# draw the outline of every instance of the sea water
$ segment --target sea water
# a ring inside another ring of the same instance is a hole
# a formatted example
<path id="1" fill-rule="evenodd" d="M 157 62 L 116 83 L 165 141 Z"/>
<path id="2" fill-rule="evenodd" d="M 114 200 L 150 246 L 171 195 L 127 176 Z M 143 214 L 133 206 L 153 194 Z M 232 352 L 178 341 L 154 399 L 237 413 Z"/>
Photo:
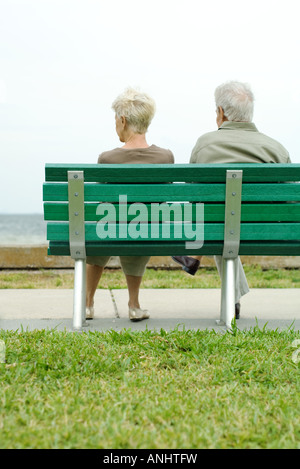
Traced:
<path id="1" fill-rule="evenodd" d="M 43 214 L 0 214 L 0 245 L 39 245 L 47 243 L 46 236 L 46 223 L 43 218 Z"/>

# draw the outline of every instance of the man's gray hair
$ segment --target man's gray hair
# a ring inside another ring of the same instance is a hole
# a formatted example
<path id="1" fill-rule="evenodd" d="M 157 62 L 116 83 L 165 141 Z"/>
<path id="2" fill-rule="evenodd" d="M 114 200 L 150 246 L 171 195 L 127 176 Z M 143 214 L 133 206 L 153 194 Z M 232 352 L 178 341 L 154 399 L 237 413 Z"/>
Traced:
<path id="1" fill-rule="evenodd" d="M 125 117 L 130 128 L 135 132 L 141 134 L 146 133 L 147 130 L 154 116 L 156 107 L 153 99 L 145 93 L 133 88 L 129 88 L 116 98 L 112 105 L 112 108 L 115 112 L 118 118 Z"/>
<path id="2" fill-rule="evenodd" d="M 246 122 L 251 122 L 253 118 L 254 104 L 254 96 L 248 84 L 235 81 L 230 81 L 217 87 L 215 91 L 215 99 L 217 110 L 219 106 L 224 110 L 224 114 L 229 121 Z"/>

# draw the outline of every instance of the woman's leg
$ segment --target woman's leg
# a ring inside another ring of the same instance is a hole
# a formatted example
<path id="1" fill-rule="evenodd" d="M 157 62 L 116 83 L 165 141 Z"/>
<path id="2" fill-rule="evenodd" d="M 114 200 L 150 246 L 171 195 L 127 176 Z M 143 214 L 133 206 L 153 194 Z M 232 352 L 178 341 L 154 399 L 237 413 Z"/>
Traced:
<path id="1" fill-rule="evenodd" d="M 129 316 L 130 320 L 135 321 L 139 321 L 143 319 L 148 319 L 150 316 L 148 311 L 140 308 L 139 297 L 140 286 L 145 269 L 150 257 L 146 256 L 120 256 L 120 260 L 122 267 L 124 273 L 126 278 L 129 296 L 128 307 L 129 305 Z"/>
<path id="2" fill-rule="evenodd" d="M 94 300 L 94 296 L 103 272 L 106 265 L 110 260 L 110 256 L 87 256 L 86 277 L 86 309 L 87 307 L 86 313 L 87 319 L 92 319 L 94 314 L 93 310 Z"/>
<path id="3" fill-rule="evenodd" d="M 126 277 L 127 284 L 129 296 L 129 300 L 128 305 L 131 308 L 140 308 L 139 299 L 139 292 L 142 279 L 142 277 L 140 276 L 125 275 Z"/>
<path id="4" fill-rule="evenodd" d="M 140 285 L 142 280 L 142 276 L 134 276 L 125 274 L 126 278 L 129 296 L 128 307 L 129 305 L 129 319 L 132 321 L 139 321 L 144 319 L 148 319 L 150 316 L 148 310 L 144 310 L 140 308 L 139 297 Z"/>
<path id="5" fill-rule="evenodd" d="M 94 296 L 103 272 L 104 271 L 104 267 L 96 265 L 91 265 L 87 264 L 86 275 L 86 306 L 90 308 L 94 305 Z"/>

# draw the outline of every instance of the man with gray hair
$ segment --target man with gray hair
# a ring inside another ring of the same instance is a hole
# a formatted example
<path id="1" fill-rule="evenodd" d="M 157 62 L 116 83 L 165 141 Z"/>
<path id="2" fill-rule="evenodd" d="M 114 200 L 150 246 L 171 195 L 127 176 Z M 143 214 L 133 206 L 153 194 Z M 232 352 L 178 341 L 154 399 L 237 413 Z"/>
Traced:
<path id="1" fill-rule="evenodd" d="M 199 138 L 191 154 L 190 163 L 290 163 L 291 161 L 288 152 L 279 142 L 259 132 L 252 121 L 254 104 L 254 97 L 250 88 L 247 84 L 232 81 L 219 86 L 215 91 L 215 98 L 218 130 L 211 132 L 205 134 Z"/>
<path id="2" fill-rule="evenodd" d="M 249 85 L 235 81 L 231 81 L 218 86 L 215 91 L 216 116 L 216 122 L 219 130 L 207 133 L 200 137 L 192 151 L 190 163 L 208 164 L 215 163 L 291 163 L 289 154 L 285 148 L 277 141 L 259 132 L 252 120 L 253 119 L 254 97 Z M 236 318 L 239 318 L 240 302 L 240 298 L 247 293 L 249 289 L 246 278 L 240 259 L 241 258 L 237 258 L 235 267 L 236 277 Z M 218 270 L 221 276 L 222 262 L 222 256 L 214 256 Z"/>

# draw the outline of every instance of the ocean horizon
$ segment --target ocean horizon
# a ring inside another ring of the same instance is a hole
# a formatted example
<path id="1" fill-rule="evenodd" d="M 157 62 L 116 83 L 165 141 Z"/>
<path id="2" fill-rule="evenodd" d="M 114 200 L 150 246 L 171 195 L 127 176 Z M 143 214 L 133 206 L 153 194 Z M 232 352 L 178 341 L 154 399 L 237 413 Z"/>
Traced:
<path id="1" fill-rule="evenodd" d="M 15 245 L 40 245 L 47 244 L 46 231 L 46 222 L 42 213 L 30 213 L 28 214 L 0 214 L 0 246 Z"/>

